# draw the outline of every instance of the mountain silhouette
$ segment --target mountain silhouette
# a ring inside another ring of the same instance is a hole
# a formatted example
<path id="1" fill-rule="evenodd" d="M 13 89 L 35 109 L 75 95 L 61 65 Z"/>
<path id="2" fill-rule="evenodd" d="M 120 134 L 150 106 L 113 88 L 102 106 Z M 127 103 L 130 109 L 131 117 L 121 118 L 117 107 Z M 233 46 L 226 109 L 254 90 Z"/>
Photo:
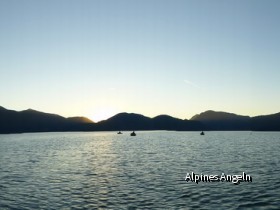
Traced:
<path id="1" fill-rule="evenodd" d="M 68 117 L 67 120 L 72 122 L 81 123 L 95 123 L 93 121 L 85 117 L 80 117 L 82 116 L 78 117 Z"/>
<path id="2" fill-rule="evenodd" d="M 205 126 L 205 130 L 250 130 L 251 128 L 251 118 L 248 116 L 237 115 L 232 113 L 222 112 L 218 112 L 210 110 L 209 110 L 196 115 L 191 118 L 191 120 L 195 120 L 201 122 Z"/>
<path id="3" fill-rule="evenodd" d="M 75 118 L 75 120 L 65 118 L 61 116 L 54 114 L 45 113 L 30 109 L 22 111 L 17 112 L 17 111 L 10 110 L 0 107 L 0 133 L 11 133 L 34 132 L 39 132 L 62 131 L 70 131 L 87 130 L 88 125 L 86 126 L 82 123 Z"/>
<path id="4" fill-rule="evenodd" d="M 129 113 L 120 113 L 106 120 L 102 121 L 98 123 L 97 128 L 99 130 L 150 130 L 152 129 L 150 121 L 150 118 L 144 116 L 139 114 Z"/>
<path id="5" fill-rule="evenodd" d="M 233 114 L 233 113 L 210 111 L 203 112 L 194 116 L 189 120 L 184 120 L 165 115 L 160 115 L 153 118 L 150 118 L 140 114 L 130 113 L 120 113 L 106 120 L 96 123 L 85 117 L 73 117 L 67 118 L 54 114 L 46 113 L 30 109 L 22 111 L 9 110 L 0 106 L 0 133 L 14 133 L 33 132 L 78 131 L 102 131 L 149 130 L 164 130 L 187 131 L 210 130 L 241 130 L 264 131 L 280 131 L 280 113 L 268 115 L 252 117 Z"/>
<path id="6" fill-rule="evenodd" d="M 252 118 L 252 130 L 257 131 L 280 131 L 280 112 L 278 113 L 269 115 L 257 116 Z"/>
<path id="7" fill-rule="evenodd" d="M 166 115 L 162 115 L 152 118 L 147 117 L 139 114 L 131 113 L 120 113 L 106 120 L 102 121 L 97 124 L 97 129 L 100 130 L 176 130 L 181 131 L 196 130 L 201 130 L 202 126 L 202 124 L 198 122 L 195 121 L 183 120 Z"/>
<path id="8" fill-rule="evenodd" d="M 159 115 L 159 116 L 152 118 L 152 126 L 154 130 L 170 130 L 170 129 L 174 130 L 183 131 L 198 130 L 202 130 L 202 125 L 200 122 L 192 120 L 193 121 L 187 120 L 183 120 L 166 115 Z"/>

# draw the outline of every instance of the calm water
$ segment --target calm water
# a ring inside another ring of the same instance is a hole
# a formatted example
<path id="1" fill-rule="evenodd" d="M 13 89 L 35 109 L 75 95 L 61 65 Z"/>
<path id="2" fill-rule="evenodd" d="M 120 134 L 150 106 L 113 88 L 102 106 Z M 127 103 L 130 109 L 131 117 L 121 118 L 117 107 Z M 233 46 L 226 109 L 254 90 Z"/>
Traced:
<path id="1" fill-rule="evenodd" d="M 155 131 L 153 132 L 137 132 L 137 137 L 130 137 L 128 132 L 118 136 L 115 132 L 69 133 L 47 133 L 0 135 L 0 209 L 147 209 L 236 209 L 240 208 L 265 209 L 277 209 L 280 205 L 280 132 L 267 133 L 261 132 L 206 132 L 206 136 L 200 136 L 198 132 L 175 132 Z M 186 174 L 193 172 L 199 174 L 242 174 L 243 171 L 252 176 L 253 182 L 243 182 L 238 185 L 228 182 L 197 183 L 184 181 Z"/>

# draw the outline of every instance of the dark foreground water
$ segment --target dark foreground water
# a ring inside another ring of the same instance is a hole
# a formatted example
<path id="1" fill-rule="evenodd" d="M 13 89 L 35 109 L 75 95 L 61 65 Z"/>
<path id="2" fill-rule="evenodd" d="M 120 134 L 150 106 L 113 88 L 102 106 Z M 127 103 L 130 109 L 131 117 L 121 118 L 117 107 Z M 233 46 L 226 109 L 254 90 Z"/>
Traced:
<path id="1" fill-rule="evenodd" d="M 137 132 L 137 137 L 131 137 L 125 132 L 121 135 L 111 132 L 79 133 L 51 133 L 0 135 L 0 209 L 143 209 L 236 209 L 240 208 L 265 209 L 279 209 L 280 205 L 280 133 L 274 132 L 269 133 L 257 132 L 206 132 L 206 136 L 200 136 L 198 132 L 171 132 L 158 131 L 154 132 Z M 240 174 L 244 172 L 252 177 L 253 182 L 241 182 L 238 186 L 230 182 L 184 182 L 187 173 L 192 172 L 199 174 Z"/>

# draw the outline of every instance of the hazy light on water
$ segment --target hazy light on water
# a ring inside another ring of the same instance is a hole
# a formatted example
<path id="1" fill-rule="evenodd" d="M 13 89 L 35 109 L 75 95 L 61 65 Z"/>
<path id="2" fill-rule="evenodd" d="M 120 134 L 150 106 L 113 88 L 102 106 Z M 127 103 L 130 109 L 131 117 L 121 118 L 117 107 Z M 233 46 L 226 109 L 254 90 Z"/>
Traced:
<path id="1" fill-rule="evenodd" d="M 43 133 L 0 135 L 0 198 L 0 208 L 7 209 L 19 208 L 24 209 L 48 209 L 78 208 L 93 209 L 99 208 L 114 209 L 122 209 L 130 207 L 142 209 L 181 209 L 192 208 L 226 209 L 251 208 L 277 209 L 279 205 L 280 184 L 279 179 L 279 149 L 280 132 L 206 132 L 204 136 L 199 135 L 199 132 L 172 132 L 162 131 L 142 132 L 138 131 L 136 137 L 131 137 L 128 132 L 118 135 L 114 132 Z M 240 174 L 244 172 L 252 176 L 253 182 L 242 182 L 237 186 L 230 182 L 207 183 L 203 182 L 196 183 L 184 181 L 187 173 L 192 172 L 199 174 Z"/>

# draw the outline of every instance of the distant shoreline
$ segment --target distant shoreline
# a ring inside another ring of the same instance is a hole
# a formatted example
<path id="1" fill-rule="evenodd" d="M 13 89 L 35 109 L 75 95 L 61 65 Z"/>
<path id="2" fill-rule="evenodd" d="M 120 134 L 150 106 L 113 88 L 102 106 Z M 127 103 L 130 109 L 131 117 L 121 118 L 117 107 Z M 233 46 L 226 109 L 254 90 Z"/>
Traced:
<path id="1" fill-rule="evenodd" d="M 151 118 L 140 114 L 130 113 L 120 113 L 106 120 L 95 123 L 85 117 L 75 117 L 67 118 L 54 114 L 46 113 L 30 109 L 22 111 L 17 111 L 5 109 L 4 107 L 0 107 L 0 134 L 25 133 L 52 132 L 83 132 L 106 131 L 137 131 L 141 130 L 146 131 L 162 130 L 171 131 L 280 131 L 280 113 L 253 117 L 238 115 L 232 113 L 212 111 L 207 111 L 196 115 L 189 120 L 184 120 L 165 115 L 161 115 Z"/>
<path id="2" fill-rule="evenodd" d="M 12 133 L 0 133 L 0 135 L 5 135 L 22 134 L 28 134 L 53 133 L 92 133 L 105 132 L 116 133 L 116 135 L 118 131 L 107 131 L 103 130 L 105 131 L 46 131 L 30 132 Z M 259 131 L 241 130 L 210 130 L 205 132 L 249 132 L 262 133 L 260 132 L 267 133 L 271 133 L 276 132 L 274 133 L 279 133 L 280 131 Z M 157 132 L 165 132 L 163 131 L 170 132 L 197 132 L 198 134 L 201 132 L 197 131 L 185 131 L 167 130 L 135 130 L 135 132 L 150 132 L 148 131 Z M 123 131 L 122 132 L 126 132 L 124 134 L 125 136 L 127 131 L 127 135 L 128 134 L 130 134 L 131 130 Z"/>

